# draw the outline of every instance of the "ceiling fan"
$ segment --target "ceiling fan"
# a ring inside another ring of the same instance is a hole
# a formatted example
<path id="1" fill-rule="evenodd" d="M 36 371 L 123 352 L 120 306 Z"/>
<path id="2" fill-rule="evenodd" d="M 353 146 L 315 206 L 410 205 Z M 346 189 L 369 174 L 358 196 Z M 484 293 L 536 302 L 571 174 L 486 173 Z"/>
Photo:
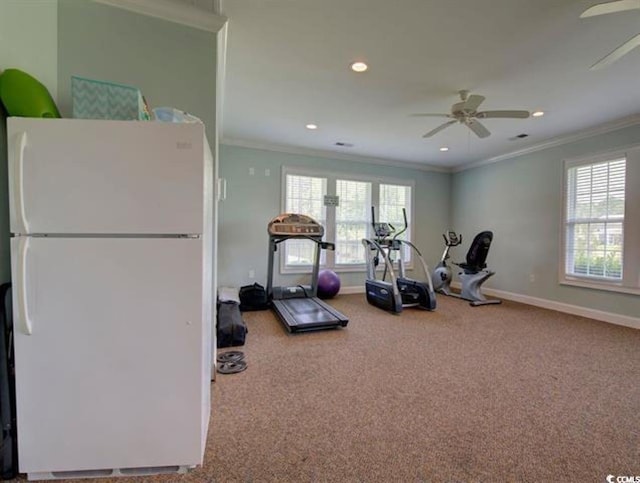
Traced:
<path id="1" fill-rule="evenodd" d="M 461 101 L 452 105 L 450 114 L 425 113 L 411 114 L 415 117 L 443 117 L 453 119 L 441 125 L 423 135 L 424 138 L 429 138 L 448 127 L 458 122 L 465 125 L 480 138 L 484 138 L 489 137 L 490 133 L 485 126 L 478 121 L 478 119 L 500 118 L 515 119 L 524 119 L 529 117 L 529 111 L 521 110 L 508 110 L 478 111 L 478 107 L 486 98 L 480 95 L 469 95 L 469 91 L 465 90 L 459 91 Z"/>
<path id="2" fill-rule="evenodd" d="M 579 18 L 583 18 L 613 13 L 621 12 L 629 10 L 640 9 L 640 0 L 619 0 L 598 4 L 591 7 L 584 11 Z M 632 50 L 640 45 L 640 33 L 639 33 L 594 64 L 590 69 L 594 70 L 602 68 L 614 62 Z"/>

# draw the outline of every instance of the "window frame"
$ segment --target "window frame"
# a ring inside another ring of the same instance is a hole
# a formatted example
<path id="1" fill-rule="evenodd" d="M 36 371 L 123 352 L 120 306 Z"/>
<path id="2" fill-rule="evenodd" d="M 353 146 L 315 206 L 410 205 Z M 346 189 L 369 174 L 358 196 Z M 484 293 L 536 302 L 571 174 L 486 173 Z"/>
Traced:
<path id="1" fill-rule="evenodd" d="M 410 232 L 410 237 L 409 241 L 414 242 L 415 234 L 415 180 L 380 176 L 369 176 L 355 173 L 343 172 L 336 172 L 328 170 L 283 165 L 281 170 L 280 209 L 283 214 L 286 207 L 287 175 L 318 177 L 326 179 L 327 195 L 335 196 L 337 191 L 337 180 L 364 182 L 371 182 L 371 201 L 378 215 L 379 211 L 379 188 L 380 184 L 407 186 L 411 191 L 410 201 L 411 207 L 409 220 Z M 327 250 L 324 264 L 321 264 L 320 268 L 328 268 L 339 273 L 366 272 L 366 263 L 358 264 L 335 264 L 335 251 Z M 324 240 L 335 243 L 336 233 L 336 211 L 334 207 L 326 207 L 326 219 Z M 279 257 L 280 274 L 307 274 L 310 266 L 303 266 L 291 267 L 286 265 L 284 257 Z M 368 216 L 367 238 L 373 237 L 373 233 L 370 216 Z M 414 270 L 414 256 L 405 265 L 406 270 Z"/>
<path id="2" fill-rule="evenodd" d="M 634 144 L 625 148 L 572 158 L 563 159 L 562 194 L 562 209 L 560 233 L 560 248 L 558 270 L 558 276 L 559 284 L 599 290 L 640 295 L 640 144 Z M 622 158 L 626 159 L 625 176 L 625 214 L 622 222 L 623 232 L 623 245 L 622 280 L 617 280 L 605 277 L 570 274 L 566 272 L 567 254 L 567 231 L 568 175 L 570 169 L 578 167 L 613 161 Z"/>

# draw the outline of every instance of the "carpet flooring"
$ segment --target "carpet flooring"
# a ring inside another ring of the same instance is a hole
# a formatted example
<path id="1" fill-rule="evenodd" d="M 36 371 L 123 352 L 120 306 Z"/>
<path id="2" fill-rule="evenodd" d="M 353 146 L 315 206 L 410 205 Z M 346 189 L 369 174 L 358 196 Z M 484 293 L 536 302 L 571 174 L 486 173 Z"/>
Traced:
<path id="1" fill-rule="evenodd" d="M 435 313 L 411 309 L 395 316 L 368 305 L 362 295 L 343 295 L 330 302 L 351 319 L 346 329 L 289 335 L 270 311 L 243 313 L 250 330 L 244 350 L 249 369 L 235 375 L 219 375 L 214 384 L 212 418 L 204 466 L 184 476 L 170 475 L 112 481 L 255 482 L 605 482 L 607 475 L 640 475 L 640 331 L 507 301 L 500 305 L 473 308 L 461 300 L 439 296 Z"/>

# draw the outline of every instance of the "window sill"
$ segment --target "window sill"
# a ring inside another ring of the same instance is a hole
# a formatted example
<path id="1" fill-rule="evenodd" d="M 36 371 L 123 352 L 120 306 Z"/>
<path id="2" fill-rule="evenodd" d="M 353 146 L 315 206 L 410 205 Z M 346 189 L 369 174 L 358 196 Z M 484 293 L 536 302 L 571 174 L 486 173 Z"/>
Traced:
<path id="1" fill-rule="evenodd" d="M 332 267 L 320 266 L 320 270 L 326 269 L 330 269 L 339 274 L 342 273 L 366 273 L 366 265 L 362 264 L 363 265 L 341 265 Z M 305 267 L 285 267 L 280 270 L 280 275 L 290 275 L 311 274 L 312 270 L 312 266 Z M 404 266 L 406 271 L 412 271 L 414 268 L 413 264 Z M 380 265 L 377 270 L 384 270 L 384 265 Z"/>
<path id="2" fill-rule="evenodd" d="M 610 282 L 598 282 L 587 280 L 570 278 L 560 279 L 560 285 L 572 286 L 596 290 L 613 292 L 636 295 L 640 295 L 640 288 L 629 287 L 621 285 L 620 283 Z"/>

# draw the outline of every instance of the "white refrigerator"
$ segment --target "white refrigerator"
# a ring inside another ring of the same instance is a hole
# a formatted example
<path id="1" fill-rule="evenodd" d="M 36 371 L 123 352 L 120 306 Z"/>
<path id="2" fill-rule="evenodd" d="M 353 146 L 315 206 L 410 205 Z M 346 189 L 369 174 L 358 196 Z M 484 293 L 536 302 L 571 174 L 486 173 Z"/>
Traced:
<path id="1" fill-rule="evenodd" d="M 149 122 L 9 118 L 8 125 L 10 218 L 15 346 L 19 469 L 33 479 L 133 475 L 180 471 L 202 464 L 209 422 L 211 365 L 215 357 L 215 335 L 212 330 L 214 191 L 213 180 L 214 164 L 202 125 Z"/>

